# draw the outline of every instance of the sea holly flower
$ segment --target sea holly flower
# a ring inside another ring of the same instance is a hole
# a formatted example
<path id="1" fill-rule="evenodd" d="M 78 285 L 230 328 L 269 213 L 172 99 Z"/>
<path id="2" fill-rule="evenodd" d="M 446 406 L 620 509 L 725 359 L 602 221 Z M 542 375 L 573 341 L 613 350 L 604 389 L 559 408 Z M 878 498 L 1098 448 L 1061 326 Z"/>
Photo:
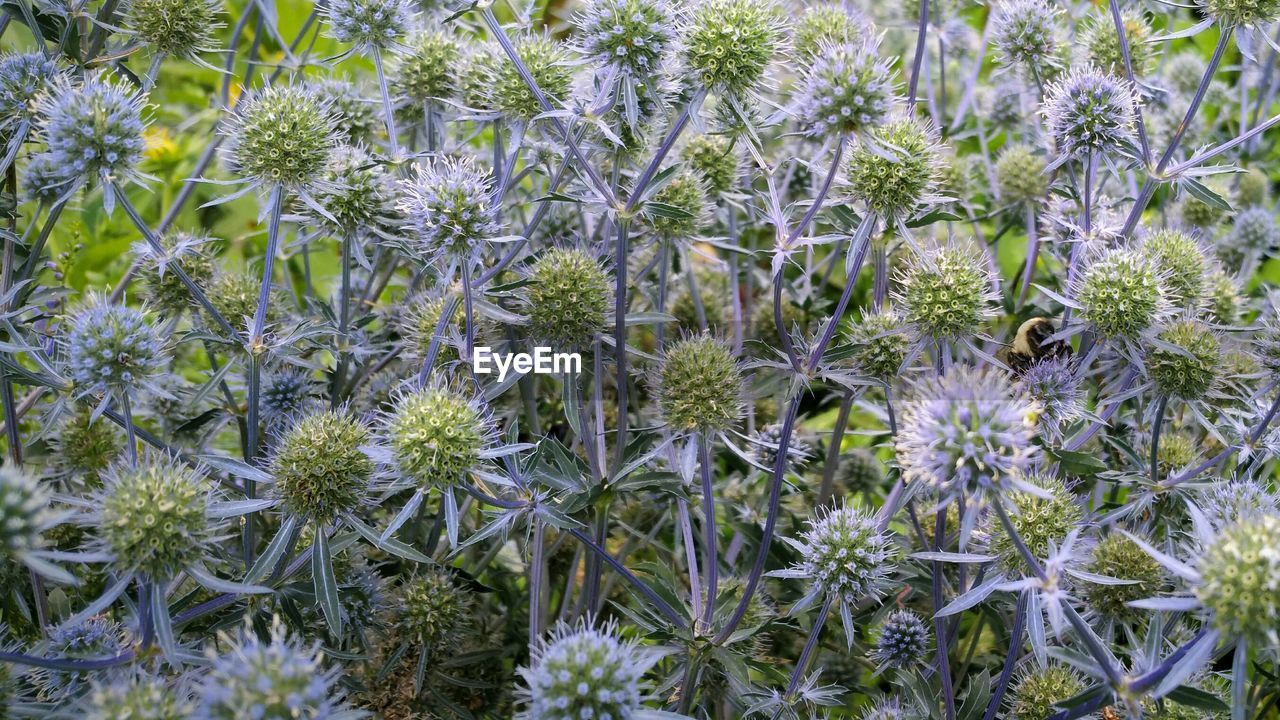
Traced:
<path id="1" fill-rule="evenodd" d="M 653 719 L 661 716 L 643 707 L 643 676 L 662 656 L 619 638 L 615 625 L 609 624 L 600 629 L 560 625 L 547 640 L 537 646 L 528 666 L 520 668 L 519 673 L 528 686 L 522 693 L 526 709 L 522 717 L 543 720 L 569 720 L 583 717 Z"/>
<path id="2" fill-rule="evenodd" d="M 804 597 L 793 606 L 792 613 L 798 613 L 821 599 L 838 605 L 849 646 L 854 642 L 853 608 L 862 602 L 878 600 L 891 584 L 898 554 L 891 535 L 877 528 L 875 518 L 852 505 L 822 511 L 809 521 L 809 527 L 799 539 L 783 538 L 801 555 L 801 562 L 787 569 L 769 572 L 769 576 L 809 581 L 810 587 Z"/>
<path id="3" fill-rule="evenodd" d="M 798 118 L 809 134 L 817 138 L 839 137 L 867 132 L 885 123 L 896 100 L 896 87 L 890 75 L 890 63 L 879 56 L 879 40 L 873 37 L 857 43 L 851 38 L 838 45 L 823 45 L 805 75 L 796 100 Z M 904 153 L 910 154 L 913 148 L 903 147 Z M 893 146 L 893 139 L 887 137 L 886 141 Z"/>
<path id="4" fill-rule="evenodd" d="M 296 190 L 305 201 L 310 197 L 309 190 L 322 180 L 342 136 L 328 102 L 310 87 L 299 85 L 273 85 L 254 92 L 238 102 L 226 126 L 227 142 L 225 156 L 233 171 L 242 177 L 249 187 L 281 188 Z M 316 203 L 309 202 L 322 215 L 329 212 Z"/>
<path id="5" fill-rule="evenodd" d="M 318 646 L 307 647 L 299 641 L 286 636 L 284 628 L 278 619 L 272 625 L 268 639 L 246 630 L 237 637 L 227 638 L 227 648 L 219 655 L 210 648 L 211 666 L 200 676 L 194 718 L 201 720 L 229 720 L 248 717 L 273 718 L 305 717 L 320 720 L 337 720 L 361 716 L 348 708 L 338 683 L 338 668 L 327 666 Z"/>
<path id="6" fill-rule="evenodd" d="M 1134 156 L 1136 104 L 1132 89 L 1122 80 L 1091 67 L 1073 69 L 1064 77 L 1050 86 L 1042 113 L 1061 154 L 1058 164 L 1068 158 Z"/>
<path id="7" fill-rule="evenodd" d="M 746 0 L 702 0 L 691 11 L 682 32 L 682 42 L 685 64 L 708 90 L 737 96 L 759 89 L 766 78 L 767 70 L 783 47 L 785 28 L 781 6 L 770 1 Z"/>
<path id="8" fill-rule="evenodd" d="M 439 261 L 462 263 L 467 267 L 476 260 L 484 242 L 497 240 L 501 226 L 492 204 L 491 178 L 467 158 L 439 158 L 427 165 L 416 166 L 414 177 L 398 182 L 399 199 L 396 207 L 404 214 L 409 232 L 409 248 L 427 264 Z"/>
<path id="9" fill-rule="evenodd" d="M 37 109 L 41 119 L 39 137 L 46 145 L 58 184 L 67 186 L 64 196 L 84 182 L 95 180 L 102 182 L 105 205 L 109 211 L 114 207 L 117 184 L 142 183 L 150 178 L 137 170 L 143 158 L 145 122 L 143 115 L 145 96 L 108 74 L 98 74 L 86 78 L 77 85 L 63 78 L 43 92 Z"/>
<path id="10" fill-rule="evenodd" d="M 1006 0 L 996 6 L 994 19 L 992 40 L 994 47 L 998 49 L 996 56 L 1005 65 L 1025 64 L 1033 74 L 1044 75 L 1047 69 L 1057 63 L 1061 10 L 1045 0 Z"/>
<path id="11" fill-rule="evenodd" d="M 580 32 L 581 52 L 600 66 L 631 78 L 647 81 L 663 64 L 676 45 L 676 10 L 664 0 L 593 0 L 574 20 Z"/>
<path id="12" fill-rule="evenodd" d="M 903 410 L 896 450 L 905 478 L 909 483 L 922 483 L 936 488 L 944 500 L 962 498 L 978 500 L 985 493 L 1001 493 L 1017 490 L 1047 498 L 1046 491 L 1027 481 L 1023 475 L 1040 456 L 1040 448 L 1034 443 L 1036 415 L 1040 412 L 1039 405 L 1010 381 L 1004 373 L 992 367 L 974 368 L 956 366 L 939 376 L 919 381 Z M 965 507 L 971 514 L 974 503 L 969 501 Z"/>

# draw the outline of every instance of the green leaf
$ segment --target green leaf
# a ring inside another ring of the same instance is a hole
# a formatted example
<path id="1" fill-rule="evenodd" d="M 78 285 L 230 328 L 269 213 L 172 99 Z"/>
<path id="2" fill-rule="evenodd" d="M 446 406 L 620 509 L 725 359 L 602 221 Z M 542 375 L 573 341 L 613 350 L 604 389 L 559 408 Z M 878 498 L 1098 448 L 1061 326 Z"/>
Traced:
<path id="1" fill-rule="evenodd" d="M 694 217 L 693 213 L 673 205 L 654 201 L 644 203 L 643 209 L 647 214 L 674 219 L 689 219 Z"/>
<path id="2" fill-rule="evenodd" d="M 298 525 L 299 520 L 296 515 L 288 515 L 282 522 L 279 530 L 263 554 L 259 556 L 247 573 L 244 582 L 248 585 L 256 584 L 267 576 L 276 565 L 284 554 Z"/>
<path id="3" fill-rule="evenodd" d="M 317 600 L 320 605 L 333 637 L 342 637 L 342 613 L 329 545 L 329 541 L 324 529 L 317 524 L 315 531 L 315 543 L 312 555 L 312 571 Z"/>
<path id="4" fill-rule="evenodd" d="M 1085 477 L 1094 475 L 1107 470 L 1107 466 L 1094 455 L 1084 452 L 1050 449 L 1049 453 L 1060 465 L 1065 472 L 1072 475 Z"/>
<path id="5" fill-rule="evenodd" d="M 1165 696 L 1166 700 L 1182 705 L 1193 707 L 1210 712 L 1219 713 L 1229 712 L 1231 708 L 1218 696 L 1204 690 L 1190 686 L 1183 685 L 1176 688 Z"/>
<path id="6" fill-rule="evenodd" d="M 1216 208 L 1225 212 L 1232 212 L 1232 207 L 1226 200 L 1203 184 L 1193 179 L 1188 178 L 1184 178 L 1181 183 L 1189 193 L 1206 204 Z"/>

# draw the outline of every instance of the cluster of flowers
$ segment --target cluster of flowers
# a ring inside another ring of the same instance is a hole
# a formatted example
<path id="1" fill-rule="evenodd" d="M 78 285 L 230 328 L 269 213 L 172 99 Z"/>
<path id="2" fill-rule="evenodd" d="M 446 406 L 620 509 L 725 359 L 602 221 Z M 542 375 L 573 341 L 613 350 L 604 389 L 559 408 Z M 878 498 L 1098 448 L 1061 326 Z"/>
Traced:
<path id="1" fill-rule="evenodd" d="M 0 717 L 336 719 L 347 718 L 852 718 L 871 720 L 1280 718 L 1280 497 L 1273 478 L 1280 451 L 1280 260 L 1275 205 L 1280 0 L 1197 0 L 1197 4 L 1039 0 L 795 3 L 772 0 L 586 0 L 578 4 L 441 5 L 403 0 L 248 3 L 233 18 L 214 0 L 42 1 L 0 5 L 0 172 L 5 173 L 0 358 L 5 457 L 0 479 Z M 470 364 L 476 347 L 580 353 L 581 368 L 553 374 L 478 375 Z"/>

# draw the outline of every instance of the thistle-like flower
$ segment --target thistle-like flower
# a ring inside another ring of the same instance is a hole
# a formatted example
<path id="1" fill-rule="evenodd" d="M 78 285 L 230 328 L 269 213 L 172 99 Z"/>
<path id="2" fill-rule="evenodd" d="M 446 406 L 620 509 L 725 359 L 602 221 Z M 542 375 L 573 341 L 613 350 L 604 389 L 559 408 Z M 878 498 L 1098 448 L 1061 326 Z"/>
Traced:
<path id="1" fill-rule="evenodd" d="M 46 656 L 63 660 L 98 660 L 119 656 L 128 646 L 128 638 L 125 630 L 119 623 L 99 615 L 80 621 L 68 621 L 51 629 L 45 651 Z M 36 671 L 32 674 L 31 679 L 41 698 L 54 701 L 78 695 L 87 687 L 94 676 L 94 671 L 90 670 L 49 668 Z"/>
<path id="2" fill-rule="evenodd" d="M 1197 306 L 1203 298 L 1212 265 L 1204 250 L 1193 236 L 1182 231 L 1165 229 L 1150 233 L 1142 242 L 1141 249 L 1154 263 L 1157 271 L 1163 276 L 1165 289 L 1184 307 Z"/>
<path id="3" fill-rule="evenodd" d="M 922 207 L 935 201 L 934 193 L 941 178 L 942 160 L 934 129 L 914 119 L 903 118 L 873 129 L 869 142 L 860 144 L 850 155 L 847 172 L 850 195 L 872 212 L 892 223 L 899 224 L 915 215 Z"/>
<path id="4" fill-rule="evenodd" d="M 847 335 L 849 343 L 853 346 L 852 361 L 858 372 L 883 382 L 888 382 L 897 377 L 910 351 L 910 342 L 905 332 L 906 327 L 901 317 L 891 311 L 882 311 L 878 313 L 864 315 L 860 322 L 852 323 L 848 326 Z"/>
<path id="5" fill-rule="evenodd" d="M 680 151 L 680 157 L 703 181 L 709 194 L 717 195 L 733 190 L 741 174 L 741 153 L 735 150 L 728 138 L 720 135 L 702 134 L 690 138 Z"/>
<path id="6" fill-rule="evenodd" d="M 702 0 L 693 10 L 683 33 L 684 60 L 687 67 L 707 89 L 734 97 L 757 89 L 765 79 L 768 68 L 783 47 L 785 34 L 782 8 L 771 0 Z"/>
<path id="7" fill-rule="evenodd" d="M 1255 27 L 1269 24 L 1280 18 L 1280 3 L 1275 0 L 1198 0 L 1197 4 L 1206 16 L 1225 26 L 1234 26 Z"/>
<path id="8" fill-rule="evenodd" d="M 1151 258 L 1139 251 L 1125 248 L 1116 248 L 1101 252 L 1080 272 L 1072 294 L 1072 299 L 1079 308 L 1081 318 L 1104 339 L 1135 340 L 1168 318 L 1174 298 L 1166 287 L 1164 276 Z"/>
<path id="9" fill-rule="evenodd" d="M 67 352 L 69 374 L 81 394 L 130 393 L 141 388 L 154 388 L 154 380 L 163 370 L 168 360 L 168 350 L 161 330 L 153 325 L 142 311 L 122 305 L 113 304 L 103 299 L 93 299 L 68 319 L 69 330 L 64 340 Z"/>
<path id="10" fill-rule="evenodd" d="M 1082 23 L 1080 43 L 1084 48 L 1091 63 L 1103 71 L 1118 77 L 1126 76 L 1127 71 L 1114 21 L 1108 12 L 1101 12 L 1089 17 L 1087 22 Z M 1142 13 L 1131 10 L 1123 10 L 1121 18 L 1127 40 L 1130 65 L 1136 77 L 1141 77 L 1149 72 L 1156 58 L 1156 44 L 1150 42 L 1154 32 L 1150 23 Z"/>
<path id="11" fill-rule="evenodd" d="M 816 61 L 825 47 L 837 47 L 854 42 L 861 38 L 872 34 L 868 22 L 848 7 L 840 4 L 828 3 L 827 4 L 809 5 L 795 23 L 792 34 L 792 51 L 797 58 L 809 63 Z"/>
<path id="12" fill-rule="evenodd" d="M 613 292 L 612 282 L 598 260 L 583 250 L 554 248 L 541 255 L 529 269 L 528 309 L 530 334 L 536 342 L 544 342 L 553 347 L 578 348 L 587 345 L 595 335 L 604 328 Z"/>
<path id="13" fill-rule="evenodd" d="M 982 325 L 995 311 L 993 304 L 1000 299 L 993 286 L 993 272 L 971 243 L 953 243 L 928 248 L 916 254 L 899 270 L 894 298 L 906 323 L 920 339 L 934 341 L 967 340 L 979 331 Z"/>
<path id="14" fill-rule="evenodd" d="M 212 260 L 206 253 L 206 248 L 214 241 L 210 236 L 181 232 L 167 234 L 159 240 L 164 253 L 157 253 L 148 242 L 135 243 L 134 252 L 149 263 L 143 278 L 146 298 L 150 306 L 171 317 L 192 308 L 194 302 L 190 290 L 179 279 L 170 266 L 180 267 L 198 286 L 206 284 L 213 274 L 214 268 Z"/>
<path id="15" fill-rule="evenodd" d="M 365 232 L 372 232 L 379 235 L 388 235 L 390 227 L 394 225 L 396 213 L 390 178 L 383 167 L 372 158 L 367 151 L 358 146 L 344 145 L 336 149 L 331 158 L 331 165 L 313 196 L 317 204 L 327 211 L 326 215 L 317 214 L 316 221 L 330 229 L 337 236 L 353 236 Z"/>
<path id="16" fill-rule="evenodd" d="M 1124 82 L 1093 67 L 1074 68 L 1064 77 L 1050 86 L 1043 113 L 1049 130 L 1063 157 L 1085 158 L 1092 155 L 1133 157 L 1134 153 L 1136 102 L 1132 88 Z"/>
<path id="17" fill-rule="evenodd" d="M 541 35 L 530 35 L 516 43 L 517 54 L 546 99 L 553 104 L 565 101 L 569 96 L 572 84 L 572 72 L 567 51 L 561 43 Z M 492 68 L 492 83 L 487 91 L 489 105 L 500 114 L 516 122 L 529 122 L 545 111 L 514 65 L 504 58 Z"/>
<path id="18" fill-rule="evenodd" d="M 484 241 L 495 238 L 501 227 L 493 206 L 490 177 L 467 158 L 456 159 L 440 158 L 425 166 L 417 166 L 414 178 L 400 181 L 398 208 L 406 217 L 412 251 L 425 262 L 431 264 L 442 258 L 452 261 L 474 261 Z"/>
<path id="19" fill-rule="evenodd" d="M 1194 320 L 1179 320 L 1162 329 L 1157 336 L 1157 343 L 1147 356 L 1145 364 L 1155 392 L 1163 396 L 1192 402 L 1200 400 L 1213 390 L 1220 379 L 1221 344 L 1217 336 L 1210 328 Z"/>
<path id="20" fill-rule="evenodd" d="M 24 197 L 50 207 L 59 200 L 67 197 L 70 190 L 74 188 L 73 179 L 67 177 L 57 157 L 52 152 L 42 152 L 31 155 L 21 179 Z"/>
<path id="21" fill-rule="evenodd" d="M 344 514 L 357 510 L 366 501 L 375 466 L 365 448 L 371 442 L 371 431 L 365 424 L 354 418 L 332 411 L 323 411 L 302 417 L 281 436 L 271 463 L 271 470 L 275 478 L 273 490 L 287 511 L 315 521 L 325 527 Z"/>
<path id="22" fill-rule="evenodd" d="M 1213 528 L 1219 531 L 1258 515 L 1280 515 L 1280 495 L 1270 489 L 1264 483 L 1251 479 L 1236 480 L 1215 482 L 1203 490 L 1198 503 L 1206 519 Z"/>
<path id="23" fill-rule="evenodd" d="M 659 368 L 655 382 L 660 411 L 668 427 L 677 432 L 713 433 L 728 430 L 735 425 L 742 412 L 743 379 L 741 371 L 729 347 L 724 343 L 708 335 L 701 335 L 673 343 L 667 348 Z"/>
<path id="24" fill-rule="evenodd" d="M 408 118 L 416 119 L 422 116 L 425 103 L 447 100 L 453 96 L 458 85 L 457 66 L 461 58 L 461 45 L 453 36 L 435 30 L 424 30 L 413 34 L 406 41 L 406 49 L 398 55 L 390 80 L 390 88 L 394 96 L 404 98 L 405 105 L 402 110 Z"/>
<path id="25" fill-rule="evenodd" d="M 523 716 L 529 720 L 577 720 L 581 718 L 632 718 L 642 720 L 648 716 L 642 705 L 644 698 L 643 675 L 662 657 L 618 637 L 616 626 L 608 624 L 599 629 L 561 624 L 534 652 L 529 666 L 520 668 L 518 672 L 528 686 L 522 693 L 527 706 Z"/>
<path id="26" fill-rule="evenodd" d="M 50 509 L 51 497 L 37 478 L 18 468 L 7 465 L 0 467 L 0 563 L 19 562 L 38 570 L 48 561 L 39 557 L 46 544 L 44 533 L 58 522 L 58 516 Z"/>
<path id="27" fill-rule="evenodd" d="M 148 676 L 140 671 L 104 682 L 95 682 L 87 694 L 83 705 L 84 717 L 88 720 L 185 720 L 192 717 L 193 705 L 187 691 L 180 687 L 170 687 L 163 678 Z"/>
<path id="28" fill-rule="evenodd" d="M 898 610 L 889 614 L 879 629 L 874 646 L 869 655 L 871 660 L 877 663 L 879 670 L 890 668 L 901 669 L 913 667 L 925 661 L 930 644 L 931 631 L 921 616 L 910 610 Z"/>
<path id="29" fill-rule="evenodd" d="M 400 396 L 386 422 L 386 433 L 393 459 L 402 475 L 411 480 L 424 492 L 433 488 L 448 488 L 463 480 L 466 474 L 480 466 L 486 450 L 494 438 L 495 432 L 492 418 L 476 398 L 446 385 L 438 385 L 407 392 Z"/>
<path id="30" fill-rule="evenodd" d="M 1019 381 L 1020 387 L 1042 408 L 1037 421 L 1050 438 L 1058 437 L 1064 425 L 1069 424 L 1085 415 L 1084 403 L 1086 388 L 1069 357 L 1051 356 L 1037 361 L 1023 371 Z"/>
<path id="31" fill-rule="evenodd" d="M 399 625 L 412 640 L 429 653 L 437 654 L 455 649 L 468 625 L 474 621 L 472 599 L 466 589 L 459 586 L 447 571 L 430 572 L 407 581 L 400 589 L 398 597 L 400 608 Z"/>
<path id="32" fill-rule="evenodd" d="M 72 184 L 95 178 L 104 184 L 104 203 L 111 209 L 115 198 L 113 182 L 140 182 L 147 178 L 136 170 L 143 157 L 145 122 L 143 118 L 144 98 L 142 94 L 104 74 L 85 78 L 77 87 L 64 81 L 45 91 L 39 102 L 39 113 L 42 119 L 40 135 L 62 182 Z"/>
<path id="33" fill-rule="evenodd" d="M 583 54 L 602 67 L 616 71 L 628 77 L 645 80 L 657 71 L 673 50 L 677 39 L 675 29 L 675 9 L 664 0 L 594 0 L 574 19 L 580 34 L 580 47 Z"/>
<path id="34" fill-rule="evenodd" d="M 1039 455 L 1039 447 L 1034 443 L 1035 421 L 1041 407 L 1010 381 L 1005 373 L 990 367 L 974 369 L 957 365 L 942 375 L 922 381 L 903 410 L 896 450 L 906 480 L 935 486 L 944 498 L 979 496 L 987 492 L 1019 490 L 1035 495 L 1044 495 L 1043 491 L 1022 477 Z"/>
<path id="35" fill-rule="evenodd" d="M 651 202 L 677 209 L 679 214 L 660 211 L 655 207 L 646 209 L 645 216 L 647 223 L 659 237 L 666 239 L 685 240 L 692 238 L 709 223 L 712 209 L 706 184 L 699 175 L 687 170 L 672 178 L 653 194 Z"/>
<path id="36" fill-rule="evenodd" d="M 1055 714 L 1059 704 L 1074 697 L 1086 688 L 1085 680 L 1077 671 L 1065 665 L 1055 664 L 1042 667 L 1029 666 L 1022 671 L 1010 690 L 1008 717 L 1012 720 L 1043 720 Z"/>
<path id="37" fill-rule="evenodd" d="M 125 27 L 155 54 L 191 59 L 202 53 L 214 50 L 215 34 L 223 25 L 219 20 L 223 5 L 215 0 L 129 0 L 125 17 Z"/>
<path id="38" fill-rule="evenodd" d="M 227 127 L 228 143 L 226 156 L 233 170 L 254 185 L 295 189 L 308 189 L 322 179 L 329 167 L 332 154 L 343 138 L 328 103 L 311 88 L 297 86 L 271 86 L 251 94 L 237 103 Z"/>
<path id="39" fill-rule="evenodd" d="M 1141 619 L 1143 613 L 1129 604 L 1158 592 L 1166 581 L 1166 574 L 1158 564 L 1135 543 L 1123 534 L 1113 532 L 1108 534 L 1093 547 L 1091 557 L 1084 570 L 1093 575 L 1126 581 L 1122 584 L 1087 583 L 1082 589 L 1081 596 L 1087 606 L 1105 620 L 1119 623 L 1133 623 Z"/>
<path id="40" fill-rule="evenodd" d="M 1006 202 L 1036 204 L 1040 203 L 1048 193 L 1049 178 L 1046 172 L 1047 161 L 1029 145 L 1021 143 L 1013 143 L 1004 147 L 997 159 L 995 168 L 1000 198 Z"/>
<path id="41" fill-rule="evenodd" d="M 1260 514 L 1245 518 L 1221 531 L 1207 548 L 1198 563 L 1199 581 L 1194 590 L 1196 596 L 1210 613 L 1212 625 L 1225 637 L 1245 639 L 1252 643 L 1261 641 L 1263 647 L 1273 651 L 1280 651 L 1280 551 L 1280 517 L 1272 514 Z"/>
<path id="42" fill-rule="evenodd" d="M 177 577 L 179 573 L 202 562 L 212 550 L 221 525 L 209 515 L 210 490 L 203 476 L 186 465 L 167 456 L 156 455 L 142 459 L 136 467 L 117 465 L 107 471 L 103 488 L 95 504 L 98 508 L 97 523 L 100 540 L 112 557 L 111 565 L 123 573 L 138 573 L 151 580 L 162 583 Z"/>
<path id="43" fill-rule="evenodd" d="M 1061 546 L 1065 538 L 1083 522 L 1084 507 L 1059 478 L 1034 474 L 1025 481 L 1035 486 L 1036 492 L 1021 491 L 1009 494 L 1006 504 L 1010 509 L 1011 523 L 1027 549 L 1041 561 L 1049 555 L 1052 547 Z M 1025 564 L 1025 559 L 1001 523 L 994 518 L 989 517 L 990 525 L 987 529 L 987 553 L 996 556 L 999 566 L 1006 570 L 1021 570 Z"/>
<path id="44" fill-rule="evenodd" d="M 263 421 L 270 428 L 291 425 L 293 420 L 308 410 L 315 400 L 315 388 L 309 372 L 304 369 L 286 366 L 264 375 L 262 383 L 260 402 Z"/>
<path id="45" fill-rule="evenodd" d="M 832 509 L 819 509 L 817 516 L 809 520 L 809 527 L 799 539 L 784 538 L 801 556 L 800 562 L 787 569 L 770 572 L 770 576 L 807 580 L 810 584 L 809 592 L 793 607 L 793 614 L 828 596 L 838 603 L 848 642 L 851 647 L 855 636 L 851 610 L 860 602 L 879 599 L 888 587 L 895 572 L 898 550 L 891 535 L 878 529 L 875 517 L 855 507 L 846 505 Z"/>
<path id="46" fill-rule="evenodd" d="M 356 50 L 363 52 L 378 52 L 389 49 L 398 51 L 403 47 L 401 41 L 408 33 L 414 18 L 413 4 L 406 0 L 331 0 L 324 9 L 331 36 L 340 42 L 352 44 Z"/>
<path id="47" fill-rule="evenodd" d="M 1219 244 L 1219 254 L 1228 267 L 1243 276 L 1251 274 L 1259 261 L 1273 252 L 1280 244 L 1280 226 L 1276 222 L 1271 211 L 1261 207 L 1250 207 L 1237 214 L 1224 242 Z"/>
<path id="48" fill-rule="evenodd" d="M 992 43 L 998 51 L 996 57 L 1005 65 L 1025 64 L 1035 72 L 1043 74 L 1045 67 L 1056 64 L 1059 41 L 1059 21 L 1061 10 L 1045 0 L 1006 0 L 997 6 L 993 26 Z"/>
<path id="49" fill-rule="evenodd" d="M 796 108 L 800 122 L 808 134 L 815 137 L 832 137 L 866 132 L 885 123 L 895 102 L 895 88 L 889 62 L 879 57 L 878 39 L 872 38 L 857 42 L 850 40 L 838 45 L 823 45 L 807 71 L 796 97 Z M 911 149 L 901 148 L 910 155 Z M 889 145 L 897 145 L 888 138 Z"/>
<path id="50" fill-rule="evenodd" d="M 32 122 L 36 119 L 39 107 L 39 98 L 45 91 L 55 89 L 61 82 L 62 73 L 55 61 L 45 57 L 44 53 L 8 53 L 0 57 L 0 133 L 7 135 L 11 126 Z"/>
<path id="51" fill-rule="evenodd" d="M 201 676 L 194 718 L 198 720 L 221 720 L 307 718 L 314 720 L 336 720 L 350 716 L 337 683 L 337 668 L 326 668 L 318 647 L 303 647 L 298 641 L 286 638 L 282 625 L 277 620 L 267 641 L 248 631 L 243 632 L 238 640 L 227 639 L 231 646 L 223 654 L 211 656 L 212 666 Z"/>

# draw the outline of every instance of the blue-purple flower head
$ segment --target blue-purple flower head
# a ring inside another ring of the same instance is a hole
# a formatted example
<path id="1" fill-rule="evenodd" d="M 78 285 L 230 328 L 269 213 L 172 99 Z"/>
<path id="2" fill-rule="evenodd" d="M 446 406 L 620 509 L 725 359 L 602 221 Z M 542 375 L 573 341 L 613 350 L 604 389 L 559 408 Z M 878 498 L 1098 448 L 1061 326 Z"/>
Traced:
<path id="1" fill-rule="evenodd" d="M 957 365 L 940 375 L 922 381 L 903 410 L 896 450 L 906 481 L 926 484 L 937 489 L 944 498 L 967 497 L 1014 488 L 1040 494 L 1038 490 L 1025 481 L 1024 476 L 1039 456 L 1040 450 L 1034 441 L 1036 421 L 1041 409 L 1039 404 L 1021 389 L 1012 384 L 1006 373 L 992 367 L 973 368 Z"/>
<path id="2" fill-rule="evenodd" d="M 416 255 L 428 262 L 442 256 L 452 259 L 472 259 L 484 242 L 495 237 L 501 229 L 493 202 L 491 178 L 468 158 L 440 157 L 424 166 L 417 166 L 413 177 L 399 182 L 400 197 L 398 207 L 406 217 L 411 246 Z"/>
<path id="3" fill-rule="evenodd" d="M 1069 357 L 1051 356 L 1037 361 L 1023 371 L 1020 378 L 1020 387 L 1040 405 L 1039 426 L 1048 438 L 1058 438 L 1064 426 L 1082 417 L 1085 411 L 1085 386 Z"/>
<path id="4" fill-rule="evenodd" d="M 1135 136 L 1136 102 L 1132 87 L 1125 82 L 1090 66 L 1074 69 L 1050 87 L 1043 111 L 1050 132 L 1063 155 L 1082 158 L 1091 154 L 1132 156 Z"/>
<path id="5" fill-rule="evenodd" d="M 61 74 L 56 62 L 40 53 L 12 53 L 0 57 L 0 130 L 4 130 L 12 124 L 33 121 L 37 115 L 39 94 L 54 86 Z"/>
<path id="6" fill-rule="evenodd" d="M 865 132 L 884 123 L 893 107 L 895 98 L 895 85 L 892 78 L 890 63 L 878 55 L 878 38 L 870 38 L 859 42 L 850 41 L 837 45 L 822 45 L 804 77 L 796 102 L 799 119 L 806 132 L 815 137 L 839 136 Z"/>
<path id="7" fill-rule="evenodd" d="M 137 181 L 143 179 L 136 169 L 143 157 L 145 123 L 143 119 L 144 96 L 134 89 L 105 75 L 86 78 L 78 87 L 62 81 L 42 96 L 39 110 L 42 117 L 41 137 L 46 144 L 55 166 L 60 168 L 61 177 L 68 182 L 97 178 L 105 182 Z"/>
<path id="8" fill-rule="evenodd" d="M 84 720 L 177 720 L 190 717 L 193 708 L 188 687 L 182 682 L 172 685 L 163 677 L 155 676 L 139 668 L 130 673 L 95 682 L 84 698 L 83 715 Z"/>
<path id="9" fill-rule="evenodd" d="M 1046 0 L 1007 0 L 997 5 L 992 26 L 992 43 L 996 50 L 996 59 L 1005 66 L 1024 65 L 1040 73 L 1045 66 L 1054 64 L 1059 46 L 1059 18 L 1062 11 Z"/>
<path id="10" fill-rule="evenodd" d="M 108 302 L 102 299 L 93 299 L 66 321 L 69 327 L 65 340 L 69 374 L 77 389 L 84 393 L 127 392 L 149 385 L 163 370 L 168 361 L 168 350 L 162 331 L 152 323 L 145 313 L 137 309 Z"/>
<path id="11" fill-rule="evenodd" d="M 1198 502 L 1205 518 L 1214 529 L 1221 530 L 1254 516 L 1265 514 L 1280 514 L 1280 496 L 1263 482 L 1249 478 L 1228 481 L 1224 480 L 1215 482 L 1202 490 Z"/>
<path id="12" fill-rule="evenodd" d="M 400 49 L 403 45 L 402 41 L 408 34 L 415 16 L 413 5 L 409 0 L 331 0 L 324 11 L 329 22 L 330 34 L 338 41 L 354 45 L 357 50 L 375 52 L 387 49 Z"/>
<path id="13" fill-rule="evenodd" d="M 312 720 L 333 720 L 352 717 L 342 699 L 342 691 L 336 686 L 337 670 L 325 667 L 318 647 L 305 647 L 295 640 L 286 637 L 282 625 L 277 624 L 266 641 L 249 630 L 224 653 L 213 658 L 212 665 L 202 676 L 194 719 L 199 720 L 290 720 L 297 718 Z"/>
<path id="14" fill-rule="evenodd" d="M 897 610 L 889 614 L 880 628 L 874 646 L 868 657 L 882 669 L 889 668 L 910 668 L 926 660 L 932 632 L 920 615 L 910 610 Z"/>
<path id="15" fill-rule="evenodd" d="M 574 19 L 581 36 L 579 42 L 582 53 L 601 66 L 640 80 L 647 80 L 656 73 L 674 49 L 676 42 L 676 11 L 667 0 L 594 0 Z"/>
<path id="16" fill-rule="evenodd" d="M 127 648 L 127 633 L 119 623 L 99 615 L 82 620 L 65 622 L 49 630 L 49 638 L 44 652 L 45 656 L 67 660 L 95 660 L 117 656 Z M 31 675 L 31 680 L 41 699 L 54 701 L 78 694 L 86 688 L 91 678 L 90 672 L 85 670 L 48 668 L 34 671 Z"/>
<path id="17" fill-rule="evenodd" d="M 527 706 L 522 716 L 532 720 L 579 720 L 583 718 L 633 718 L 643 710 L 644 690 L 641 678 L 662 656 L 639 648 L 635 643 L 618 638 L 615 625 L 608 624 L 599 629 L 586 626 L 569 626 L 561 624 L 534 652 L 530 665 L 518 670 L 527 685 L 524 695 Z"/>
<path id="18" fill-rule="evenodd" d="M 852 644 L 851 609 L 861 602 L 878 599 L 891 585 L 899 551 L 890 534 L 879 529 L 874 516 L 852 505 L 847 505 L 836 508 L 820 509 L 799 540 L 785 539 L 801 556 L 800 562 L 787 569 L 769 573 L 775 577 L 802 579 L 810 582 L 810 590 L 792 612 L 808 606 L 821 598 L 831 597 L 839 602 L 848 640 Z"/>
<path id="19" fill-rule="evenodd" d="M 25 198 L 49 205 L 66 196 L 71 180 L 67 178 L 56 157 L 50 152 L 39 152 L 30 157 L 24 172 L 21 173 L 22 193 Z"/>

